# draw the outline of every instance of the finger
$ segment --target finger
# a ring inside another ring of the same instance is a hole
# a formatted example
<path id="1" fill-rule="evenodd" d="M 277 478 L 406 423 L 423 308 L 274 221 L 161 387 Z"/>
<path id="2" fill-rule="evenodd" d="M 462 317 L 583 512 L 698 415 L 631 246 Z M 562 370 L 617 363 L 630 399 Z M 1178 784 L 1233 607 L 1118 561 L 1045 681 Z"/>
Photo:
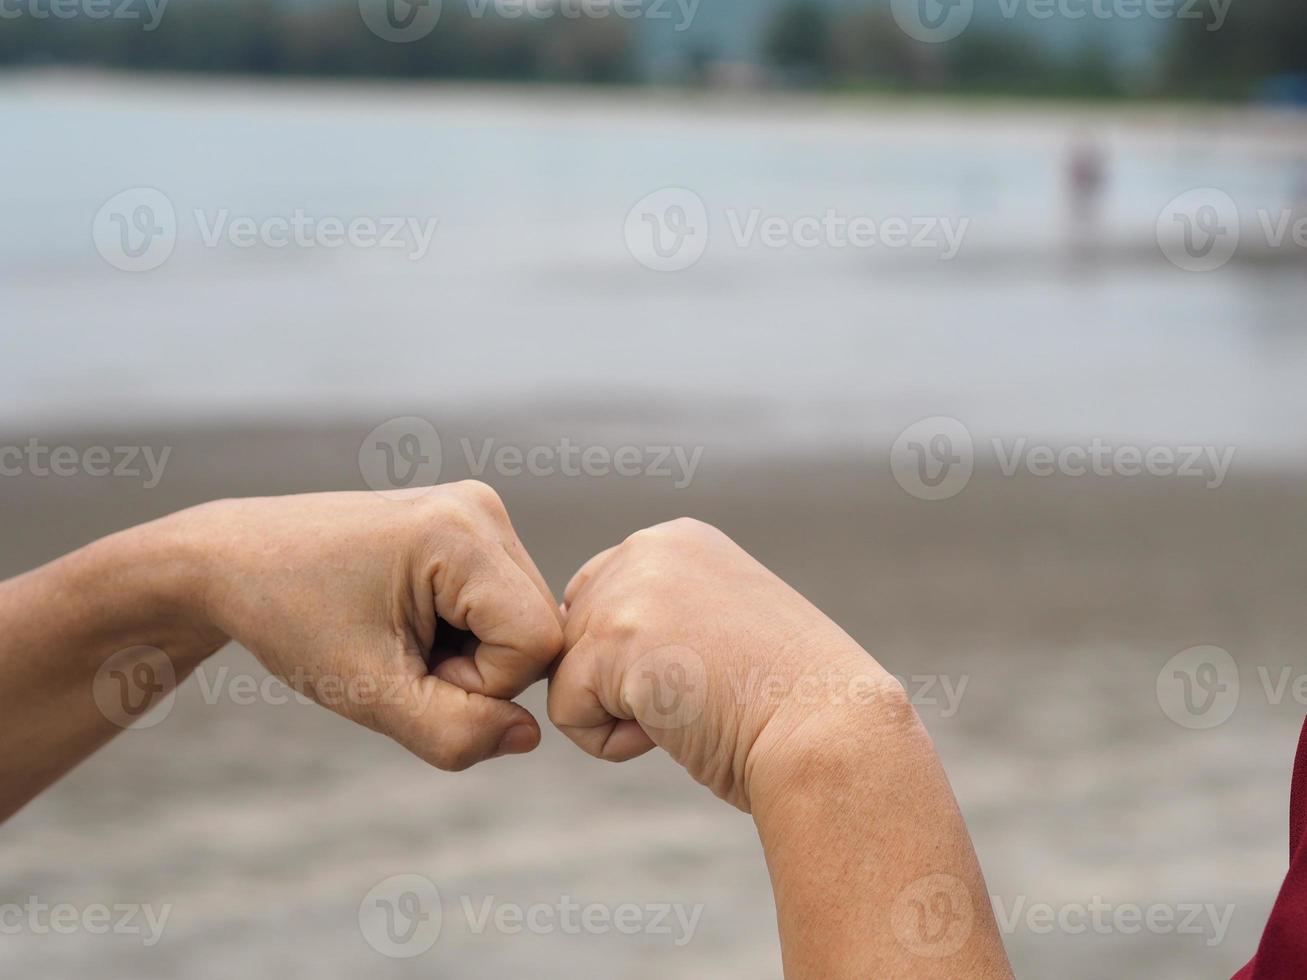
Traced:
<path id="1" fill-rule="evenodd" d="M 559 663 L 549 685 L 548 708 L 550 720 L 576 744 L 590 755 L 607 761 L 622 762 L 633 759 L 650 751 L 656 745 L 634 718 L 619 718 L 610 712 L 601 693 L 613 679 L 607 675 L 611 661 L 602 656 L 595 641 L 586 636 Z"/>
<path id="2" fill-rule="evenodd" d="M 545 675 L 562 648 L 562 629 L 553 599 L 546 599 L 528 576 L 504 550 L 493 545 L 463 559 L 459 570 L 437 582 L 435 598 L 437 613 L 458 628 L 470 630 L 480 642 L 473 656 L 445 660 L 435 674 L 474 693 L 502 699 L 513 699 Z"/>
<path id="3" fill-rule="evenodd" d="M 412 676 L 397 687 L 393 700 L 377 718 L 382 731 L 433 766 L 446 771 L 462 771 L 482 761 L 506 755 L 524 754 L 533 750 L 540 742 L 539 725 L 530 713 L 518 705 L 470 693 L 433 676 Z"/>
<path id="4" fill-rule="evenodd" d="M 503 539 L 503 545 L 507 554 L 528 577 L 539 591 L 542 597 L 556 613 L 556 617 L 561 626 L 563 618 L 559 611 L 559 604 L 541 573 L 525 547 L 517 536 L 515 531 L 510 527 Z"/>
<path id="5" fill-rule="evenodd" d="M 615 546 L 604 550 L 591 558 L 577 571 L 565 589 L 563 606 L 570 609 L 578 596 L 595 576 L 614 556 L 619 546 Z"/>
<path id="6" fill-rule="evenodd" d="M 596 567 L 587 580 L 585 587 L 576 592 L 570 605 L 566 606 L 566 613 L 564 625 L 564 652 L 571 650 L 588 632 L 593 611 L 602 608 L 609 590 L 605 584 L 609 577 L 621 568 L 618 561 L 611 559 Z"/>

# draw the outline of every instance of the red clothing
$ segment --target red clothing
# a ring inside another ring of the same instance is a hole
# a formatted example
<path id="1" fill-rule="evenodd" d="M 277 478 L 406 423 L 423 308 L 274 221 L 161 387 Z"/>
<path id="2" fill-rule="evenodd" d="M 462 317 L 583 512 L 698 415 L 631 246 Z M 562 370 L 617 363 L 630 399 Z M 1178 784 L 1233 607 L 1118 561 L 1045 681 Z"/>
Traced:
<path id="1" fill-rule="evenodd" d="M 1307 976 L 1307 727 L 1303 729 L 1295 761 L 1290 804 L 1290 868 L 1277 898 L 1254 959 L 1236 975 L 1235 980 L 1293 980 Z"/>

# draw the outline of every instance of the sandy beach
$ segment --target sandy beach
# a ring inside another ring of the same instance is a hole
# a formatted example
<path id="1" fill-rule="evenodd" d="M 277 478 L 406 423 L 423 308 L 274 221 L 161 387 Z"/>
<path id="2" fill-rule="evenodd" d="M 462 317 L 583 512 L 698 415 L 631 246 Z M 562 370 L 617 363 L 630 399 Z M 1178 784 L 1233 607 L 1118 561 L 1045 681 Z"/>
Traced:
<path id="1" fill-rule="evenodd" d="M 1183 480 L 1009 477 L 984 466 L 956 500 L 929 504 L 903 493 L 876 449 L 774 455 L 708 443 L 690 487 L 649 479 L 489 476 L 556 591 L 583 560 L 637 528 L 686 513 L 719 524 L 837 620 L 913 691 L 967 815 L 1018 977 L 1227 977 L 1251 955 L 1285 866 L 1289 770 L 1305 708 L 1277 686 L 1283 670 L 1307 667 L 1307 525 L 1302 477 L 1237 467 L 1218 491 Z M 139 902 L 172 909 L 156 945 L 134 936 L 7 935 L 0 947 L 0 970 L 9 976 L 194 977 L 262 976 L 504 978 L 780 977 L 779 954 L 765 869 L 752 827 L 657 754 L 620 768 L 592 762 L 549 728 L 538 753 L 452 776 L 431 771 L 395 746 L 316 707 L 243 702 L 229 678 L 263 675 L 247 652 L 231 648 L 186 683 L 162 724 L 126 734 L 11 821 L 0 836 L 0 901 Z M 172 447 L 165 478 L 152 490 L 125 478 L 0 479 L 0 575 L 19 573 L 97 536 L 208 498 L 364 487 L 356 458 L 373 419 L 308 425 L 41 432 L 48 445 Z M 694 935 L 505 935 L 479 928 L 467 909 L 560 901 L 703 906 Z M 439 885 L 445 914 L 439 941 L 414 960 L 384 960 L 360 936 L 358 905 L 373 885 L 395 873 L 421 873 Z M 1205 643 L 1227 648 L 1240 665 L 1240 706 L 1223 726 L 1195 732 L 1170 721 L 1157 702 L 1158 671 L 1179 652 Z M 1114 908 L 1195 908 L 1194 927 L 1129 930 L 1044 930 L 1032 907 L 1091 908 L 1095 902 Z M 528 424 L 520 416 L 441 418 L 440 432 L 526 444 L 612 431 L 612 418 L 588 427 L 542 408 Z M 443 480 L 462 478 L 463 459 L 447 450 Z M 543 718 L 541 688 L 524 701 Z M 21 443 L 32 433 L 6 432 L 2 442 Z"/>

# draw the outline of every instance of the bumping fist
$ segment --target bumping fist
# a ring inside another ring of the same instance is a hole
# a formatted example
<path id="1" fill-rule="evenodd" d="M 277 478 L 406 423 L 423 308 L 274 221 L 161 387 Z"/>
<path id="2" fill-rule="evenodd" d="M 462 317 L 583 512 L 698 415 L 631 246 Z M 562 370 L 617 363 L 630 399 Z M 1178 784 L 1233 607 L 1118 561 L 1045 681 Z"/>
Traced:
<path id="1" fill-rule="evenodd" d="M 561 617 L 553 596 L 518 538 L 496 493 L 484 484 L 469 482 L 432 488 L 398 501 L 363 492 L 215 502 L 186 512 L 183 532 L 204 565 L 203 612 L 206 624 L 243 644 L 274 674 L 294 688 L 352 720 L 387 735 L 441 770 L 460 770 L 495 756 L 529 752 L 539 744 L 540 728 L 529 712 L 509 700 L 543 678 L 562 647 Z M 444 658 L 457 660 L 474 681 L 473 694 L 434 675 L 433 668 Z"/>
<path id="2" fill-rule="evenodd" d="M 842 727 L 900 723 L 911 710 L 898 683 L 833 622 L 721 532 L 697 521 L 683 519 L 639 532 L 588 562 L 576 575 L 565 592 L 565 653 L 549 685 L 549 716 L 556 725 L 590 755 L 614 762 L 630 760 L 658 745 L 721 798 L 749 813 L 757 780 L 776 778 L 804 755 L 790 751 L 804 743 L 837 736 Z"/>

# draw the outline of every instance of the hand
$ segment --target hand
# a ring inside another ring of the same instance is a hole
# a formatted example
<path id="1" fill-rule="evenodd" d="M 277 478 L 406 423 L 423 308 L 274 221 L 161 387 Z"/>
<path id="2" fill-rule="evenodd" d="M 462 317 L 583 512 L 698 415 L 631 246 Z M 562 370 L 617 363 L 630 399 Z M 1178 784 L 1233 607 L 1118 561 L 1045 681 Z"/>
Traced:
<path id="1" fill-rule="evenodd" d="M 565 653 L 550 683 L 549 712 L 554 723 L 593 756 L 622 762 L 659 745 L 715 794 L 753 815 L 773 882 L 786 980 L 841 980 L 880 976 L 1011 978 L 984 882 L 962 817 L 929 738 L 900 686 L 840 628 L 721 533 L 698 522 L 683 520 L 639 532 L 585 565 L 566 590 Z M 943 931 L 922 927 L 917 903 L 940 896 L 947 914 Z"/>
<path id="2" fill-rule="evenodd" d="M 216 502 L 178 515 L 183 535 L 202 558 L 205 621 L 246 646 L 270 672 L 325 706 L 396 741 L 441 770 L 459 770 L 495 756 L 530 752 L 540 741 L 539 725 L 528 711 L 508 701 L 542 678 L 562 647 L 561 621 L 554 598 L 521 544 L 496 493 L 483 484 L 470 482 L 433 488 L 396 502 L 367 492 Z M 476 680 L 478 693 L 470 693 L 431 674 L 441 657 L 455 657 Z"/>
<path id="3" fill-rule="evenodd" d="M 721 532 L 694 520 L 681 520 L 636 533 L 620 545 L 596 556 L 579 571 L 566 590 L 565 654 L 549 686 L 549 717 L 587 753 L 613 762 L 631 759 L 658 745 L 721 798 L 748 812 L 759 777 L 785 778 L 786 754 L 806 743 L 834 739 L 840 732 L 916 721 L 899 684 L 833 622 Z"/>

